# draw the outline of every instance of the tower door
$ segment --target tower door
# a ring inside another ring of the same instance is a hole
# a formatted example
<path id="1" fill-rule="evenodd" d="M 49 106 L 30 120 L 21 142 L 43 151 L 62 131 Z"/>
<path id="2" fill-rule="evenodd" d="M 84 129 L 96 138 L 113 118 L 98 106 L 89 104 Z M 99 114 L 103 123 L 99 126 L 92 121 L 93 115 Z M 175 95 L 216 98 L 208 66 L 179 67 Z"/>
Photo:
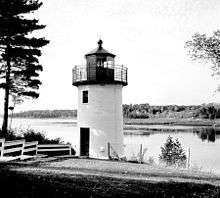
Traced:
<path id="1" fill-rule="evenodd" d="M 89 156 L 89 141 L 90 133 L 89 128 L 80 128 L 80 156 Z"/>

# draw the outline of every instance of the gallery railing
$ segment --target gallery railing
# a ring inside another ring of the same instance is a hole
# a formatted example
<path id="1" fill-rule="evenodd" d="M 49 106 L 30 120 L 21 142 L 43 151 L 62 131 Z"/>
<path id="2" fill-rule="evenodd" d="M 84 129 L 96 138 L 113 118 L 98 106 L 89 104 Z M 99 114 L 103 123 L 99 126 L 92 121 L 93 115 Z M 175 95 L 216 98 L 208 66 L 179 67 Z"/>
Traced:
<path id="1" fill-rule="evenodd" d="M 73 85 L 77 86 L 81 84 L 98 83 L 117 83 L 125 85 L 123 86 L 127 85 L 127 67 L 126 67 L 122 65 L 106 65 L 100 66 L 96 65 L 92 64 L 94 65 L 90 65 L 84 66 L 86 65 L 80 66 L 76 66 L 73 68 L 72 79 Z"/>

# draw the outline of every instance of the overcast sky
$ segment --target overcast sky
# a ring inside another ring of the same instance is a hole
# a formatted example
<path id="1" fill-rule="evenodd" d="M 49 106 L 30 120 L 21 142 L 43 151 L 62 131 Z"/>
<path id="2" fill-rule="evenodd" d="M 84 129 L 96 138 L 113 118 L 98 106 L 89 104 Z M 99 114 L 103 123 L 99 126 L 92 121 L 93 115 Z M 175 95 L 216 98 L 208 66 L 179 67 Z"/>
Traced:
<path id="1" fill-rule="evenodd" d="M 77 107 L 77 88 L 72 86 L 71 81 L 72 67 L 75 65 L 81 65 L 86 63 L 83 55 L 97 47 L 97 41 L 101 37 L 103 41 L 103 47 L 113 53 L 117 55 L 116 60 L 117 64 L 125 64 L 128 68 L 128 85 L 123 90 L 123 103 L 148 103 L 155 105 L 178 104 L 178 105 L 199 104 L 213 102 L 220 102 L 219 93 L 215 92 L 218 84 L 218 80 L 212 77 L 210 66 L 203 63 L 192 62 L 187 55 L 187 51 L 184 48 L 185 41 L 190 40 L 193 34 L 197 32 L 204 33 L 211 35 L 213 31 L 220 29 L 220 0 L 214 0 L 105 0 L 43 0 L 44 4 L 35 16 L 40 19 L 40 23 L 48 25 L 46 28 L 38 33 L 50 40 L 50 44 L 43 48 L 43 54 L 40 60 L 44 67 L 44 71 L 41 73 L 40 78 L 43 84 L 40 89 L 40 95 L 39 99 L 26 101 L 21 105 L 17 107 L 17 111 L 35 109 L 72 109 Z M 3 110 L 3 95 L 1 91 L 0 98 L 0 109 Z"/>

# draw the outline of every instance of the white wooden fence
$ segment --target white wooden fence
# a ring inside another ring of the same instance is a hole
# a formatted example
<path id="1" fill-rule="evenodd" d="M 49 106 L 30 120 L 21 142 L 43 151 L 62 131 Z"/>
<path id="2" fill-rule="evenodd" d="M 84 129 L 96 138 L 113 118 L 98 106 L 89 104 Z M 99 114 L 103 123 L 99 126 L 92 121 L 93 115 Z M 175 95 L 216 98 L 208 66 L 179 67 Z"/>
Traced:
<path id="1" fill-rule="evenodd" d="M 1 143 L 0 148 L 1 155 L 0 156 L 1 158 L 3 155 L 4 145 L 5 139 L 0 139 L 0 145 Z"/>
<path id="2" fill-rule="evenodd" d="M 6 141 L 4 142 L 4 146 L 2 152 L 3 157 L 6 154 L 12 153 L 20 151 L 21 155 L 23 155 L 24 150 L 25 140 L 16 140 L 12 141 Z M 9 147 L 11 148 L 6 148 Z M 14 147 L 15 146 L 17 147 Z"/>
<path id="3" fill-rule="evenodd" d="M 68 151 L 70 156 L 71 154 L 71 145 L 69 144 L 39 144 L 37 147 L 37 154 L 41 152 L 46 152 L 61 151 Z"/>
<path id="4" fill-rule="evenodd" d="M 24 147 L 23 154 L 28 152 L 35 151 L 35 154 L 37 154 L 37 151 L 38 141 L 34 141 L 32 142 L 26 142 L 24 143 Z"/>
<path id="5" fill-rule="evenodd" d="M 28 155 L 26 155 L 30 152 L 35 153 L 30 155 L 35 156 L 40 153 L 44 152 L 63 151 L 68 151 L 69 155 L 71 155 L 71 149 L 72 149 L 70 144 L 37 144 L 39 143 L 37 141 L 27 142 L 26 143 L 24 139 L 20 140 L 9 141 L 5 141 L 5 139 L 0 139 L 0 161 L 6 159 L 8 155 L 11 160 L 21 158 L 19 159 L 26 159 Z M 13 155 L 11 154 L 16 152 L 18 152 L 18 154 L 14 155 L 11 157 Z M 9 161 L 11 161 L 10 160 L 6 160 Z"/>

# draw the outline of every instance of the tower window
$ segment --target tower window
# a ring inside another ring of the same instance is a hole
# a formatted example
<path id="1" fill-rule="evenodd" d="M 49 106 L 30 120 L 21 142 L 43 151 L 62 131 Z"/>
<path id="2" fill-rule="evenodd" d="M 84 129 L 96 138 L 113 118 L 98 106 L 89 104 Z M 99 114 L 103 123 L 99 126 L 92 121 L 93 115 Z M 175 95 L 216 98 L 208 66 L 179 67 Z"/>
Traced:
<path id="1" fill-rule="evenodd" d="M 82 93 L 82 103 L 88 103 L 88 90 L 84 91 Z"/>

